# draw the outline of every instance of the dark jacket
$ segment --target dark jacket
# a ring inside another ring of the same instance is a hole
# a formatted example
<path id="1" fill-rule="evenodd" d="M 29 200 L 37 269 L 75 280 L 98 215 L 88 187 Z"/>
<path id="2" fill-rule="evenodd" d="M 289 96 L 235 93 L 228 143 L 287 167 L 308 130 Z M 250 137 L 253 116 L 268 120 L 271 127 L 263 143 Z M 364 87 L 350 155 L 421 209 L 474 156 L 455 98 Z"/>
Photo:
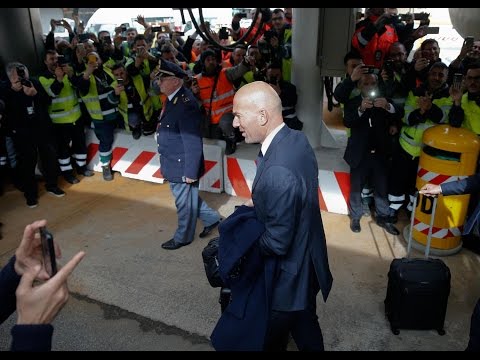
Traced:
<path id="1" fill-rule="evenodd" d="M 348 141 L 344 156 L 345 161 L 353 168 L 357 167 L 361 161 L 370 151 L 374 150 L 378 154 L 382 154 L 386 159 L 389 155 L 389 139 L 388 132 L 389 126 L 394 124 L 400 110 L 395 107 L 396 113 L 392 114 L 381 108 L 369 108 L 359 116 L 358 109 L 362 101 L 362 95 L 358 95 L 347 102 L 345 106 L 344 119 L 344 125 L 351 130 L 351 135 L 348 139 Z M 387 99 L 392 106 L 395 106 L 392 101 Z"/>
<path id="2" fill-rule="evenodd" d="M 189 90 L 182 86 L 171 101 L 167 101 L 157 129 L 157 137 L 158 151 L 160 155 L 161 171 L 167 181 L 179 183 L 183 182 L 183 177 L 187 177 L 191 179 L 198 179 L 203 175 L 204 170 L 203 142 L 201 132 L 201 125 L 203 118 L 194 96 Z"/>
<path id="3" fill-rule="evenodd" d="M 44 325 L 16 325 L 11 329 L 12 340 L 11 351 L 51 351 L 51 342 L 53 331 L 53 326 L 49 324 Z M 16 298 L 15 293 L 21 278 L 15 271 L 14 266 L 16 257 L 12 257 L 8 263 L 0 272 L 0 323 L 3 323 L 16 309 Z"/>
<path id="4" fill-rule="evenodd" d="M 252 187 L 252 197 L 258 218 L 265 226 L 266 230 L 261 237 L 259 243 L 262 253 L 277 258 L 279 265 L 279 273 L 275 280 L 272 303 L 272 309 L 278 311 L 297 311 L 307 309 L 321 288 L 324 301 L 327 299 L 333 280 L 329 267 L 325 235 L 318 201 L 318 169 L 315 155 L 304 133 L 283 127 L 275 136 L 258 167 Z M 313 282 L 318 285 L 312 287 Z"/>
<path id="5" fill-rule="evenodd" d="M 52 135 L 52 124 L 48 112 L 48 107 L 51 101 L 50 98 L 38 80 L 34 79 L 29 79 L 37 91 L 36 95 L 32 97 L 27 95 L 22 91 L 17 92 L 11 89 L 11 85 L 9 81 L 2 83 L 0 89 L 0 97 L 5 103 L 5 117 L 7 132 L 10 134 L 18 134 L 26 133 L 35 135 L 37 139 L 42 141 L 46 138 L 50 139 Z"/>
<path id="6" fill-rule="evenodd" d="M 270 314 L 270 305 L 276 261 L 271 257 L 263 257 L 257 244 L 258 240 L 265 230 L 264 226 L 256 217 L 255 209 L 243 205 L 219 225 L 220 236 L 219 247 L 219 271 L 223 281 L 231 290 L 231 296 L 232 300 L 219 320 L 211 335 L 212 346 L 218 351 L 261 351 L 264 347 L 264 342 Z"/>

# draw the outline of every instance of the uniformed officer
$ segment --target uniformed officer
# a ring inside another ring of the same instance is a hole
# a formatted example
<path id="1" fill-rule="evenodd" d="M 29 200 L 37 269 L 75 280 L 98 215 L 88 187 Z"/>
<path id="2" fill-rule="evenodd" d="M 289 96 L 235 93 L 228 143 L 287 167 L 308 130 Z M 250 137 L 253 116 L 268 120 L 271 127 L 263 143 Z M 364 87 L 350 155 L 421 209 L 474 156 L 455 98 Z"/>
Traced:
<path id="1" fill-rule="evenodd" d="M 192 93 L 183 86 L 183 80 L 187 74 L 176 64 L 163 60 L 160 65 L 158 83 L 161 92 L 169 98 L 164 105 L 156 133 L 162 173 L 169 184 L 175 200 L 178 218 L 178 226 L 173 238 L 162 244 L 162 248 L 169 250 L 177 249 L 192 242 L 195 232 L 197 217 L 201 219 L 205 226 L 199 237 L 205 237 L 220 223 L 220 216 L 217 211 L 210 208 L 200 197 L 198 193 L 199 178 L 204 174 L 203 143 L 201 133 L 202 114 Z"/>

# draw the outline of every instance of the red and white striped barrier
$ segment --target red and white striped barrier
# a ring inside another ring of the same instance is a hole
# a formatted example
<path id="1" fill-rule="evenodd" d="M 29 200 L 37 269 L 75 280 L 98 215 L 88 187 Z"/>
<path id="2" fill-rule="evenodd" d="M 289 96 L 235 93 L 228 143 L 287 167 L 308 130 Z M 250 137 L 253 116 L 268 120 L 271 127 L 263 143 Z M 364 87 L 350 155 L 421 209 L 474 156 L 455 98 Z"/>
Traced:
<path id="1" fill-rule="evenodd" d="M 122 131 L 115 132 L 115 140 L 113 146 L 111 166 L 113 170 L 121 173 L 125 177 L 158 183 L 163 183 L 164 179 L 161 173 L 156 143 L 153 135 L 134 140 L 130 134 Z M 222 163 L 223 151 L 221 146 L 213 144 L 204 144 L 203 148 L 205 160 L 205 174 L 200 180 L 199 188 L 202 190 L 217 193 L 223 192 L 223 174 Z M 102 171 L 99 161 L 98 140 L 92 130 L 88 129 L 86 134 L 88 150 L 87 159 L 88 168 L 98 172 Z"/>
<path id="2" fill-rule="evenodd" d="M 423 168 L 419 167 L 418 170 L 417 176 L 427 183 L 438 185 L 450 182 L 464 179 L 468 177 L 469 176 L 454 176 L 438 174 Z"/>
<path id="3" fill-rule="evenodd" d="M 446 228 L 439 228 L 434 226 L 432 229 L 432 238 L 444 239 L 454 237 L 461 236 L 463 228 L 463 226 L 458 227 Z M 416 217 L 414 220 L 414 229 L 428 236 L 429 229 L 429 225 L 419 221 Z"/>
<path id="4" fill-rule="evenodd" d="M 350 188 L 350 174 L 343 172 L 336 172 L 323 170 L 319 170 L 318 181 L 319 179 L 319 187 L 318 191 L 320 210 L 341 214 L 348 214 L 348 203 Z M 224 159 L 224 164 L 225 192 L 231 195 L 247 198 L 251 198 L 251 190 L 256 171 L 256 165 L 254 160 L 239 159 L 226 156 Z"/>

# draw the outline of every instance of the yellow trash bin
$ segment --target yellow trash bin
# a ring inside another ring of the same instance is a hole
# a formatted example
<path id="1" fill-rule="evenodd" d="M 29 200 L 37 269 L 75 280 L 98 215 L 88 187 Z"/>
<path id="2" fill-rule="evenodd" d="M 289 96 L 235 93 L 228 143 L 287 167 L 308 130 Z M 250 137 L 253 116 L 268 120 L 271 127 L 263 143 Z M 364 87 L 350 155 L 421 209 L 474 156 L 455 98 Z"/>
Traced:
<path id="1" fill-rule="evenodd" d="M 480 142 L 476 134 L 467 129 L 459 128 L 454 128 L 448 125 L 437 125 L 425 131 L 423 137 L 423 148 L 420 156 L 416 184 L 416 188 L 421 189 L 426 183 L 440 184 L 463 179 L 475 173 L 477 165 L 477 160 L 480 147 Z M 456 196 L 439 197 L 432 231 L 431 252 L 436 255 L 449 255 L 458 252 L 462 247 L 461 236 L 467 212 L 470 195 L 454 195 Z M 414 241 L 422 245 L 417 248 L 422 248 L 426 245 L 432 209 L 433 199 L 420 194 L 415 212 L 413 231 L 412 237 Z"/>

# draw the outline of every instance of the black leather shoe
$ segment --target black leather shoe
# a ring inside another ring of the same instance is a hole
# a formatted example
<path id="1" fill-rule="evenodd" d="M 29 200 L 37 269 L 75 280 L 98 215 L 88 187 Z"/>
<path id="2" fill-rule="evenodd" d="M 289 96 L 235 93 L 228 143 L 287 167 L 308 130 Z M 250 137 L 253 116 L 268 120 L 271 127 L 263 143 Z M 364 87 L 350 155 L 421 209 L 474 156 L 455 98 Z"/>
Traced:
<path id="1" fill-rule="evenodd" d="M 352 231 L 353 232 L 357 233 L 361 232 L 360 220 L 358 219 L 351 219 L 350 223 L 350 227 Z"/>
<path id="2" fill-rule="evenodd" d="M 220 221 L 218 221 L 213 224 L 209 226 L 204 227 L 203 231 L 198 235 L 200 236 L 198 237 L 203 238 L 209 235 L 212 231 L 213 230 L 219 225 Z"/>
<path id="3" fill-rule="evenodd" d="M 400 233 L 398 229 L 391 223 L 384 220 L 377 220 L 377 225 L 383 228 L 389 233 L 393 235 L 399 235 Z"/>
<path id="4" fill-rule="evenodd" d="M 69 172 L 65 172 L 63 175 L 64 179 L 69 183 L 72 184 L 76 184 L 80 182 L 73 174 L 74 173 Z"/>
<path id="5" fill-rule="evenodd" d="M 188 244 L 176 243 L 175 243 L 174 239 L 171 239 L 161 245 L 162 248 L 165 249 L 170 250 L 174 250 L 182 247 L 183 246 L 187 245 Z"/>
<path id="6" fill-rule="evenodd" d="M 86 177 L 89 177 L 94 176 L 94 172 L 86 167 L 87 166 L 84 166 L 77 169 L 77 174 L 82 175 Z"/>

